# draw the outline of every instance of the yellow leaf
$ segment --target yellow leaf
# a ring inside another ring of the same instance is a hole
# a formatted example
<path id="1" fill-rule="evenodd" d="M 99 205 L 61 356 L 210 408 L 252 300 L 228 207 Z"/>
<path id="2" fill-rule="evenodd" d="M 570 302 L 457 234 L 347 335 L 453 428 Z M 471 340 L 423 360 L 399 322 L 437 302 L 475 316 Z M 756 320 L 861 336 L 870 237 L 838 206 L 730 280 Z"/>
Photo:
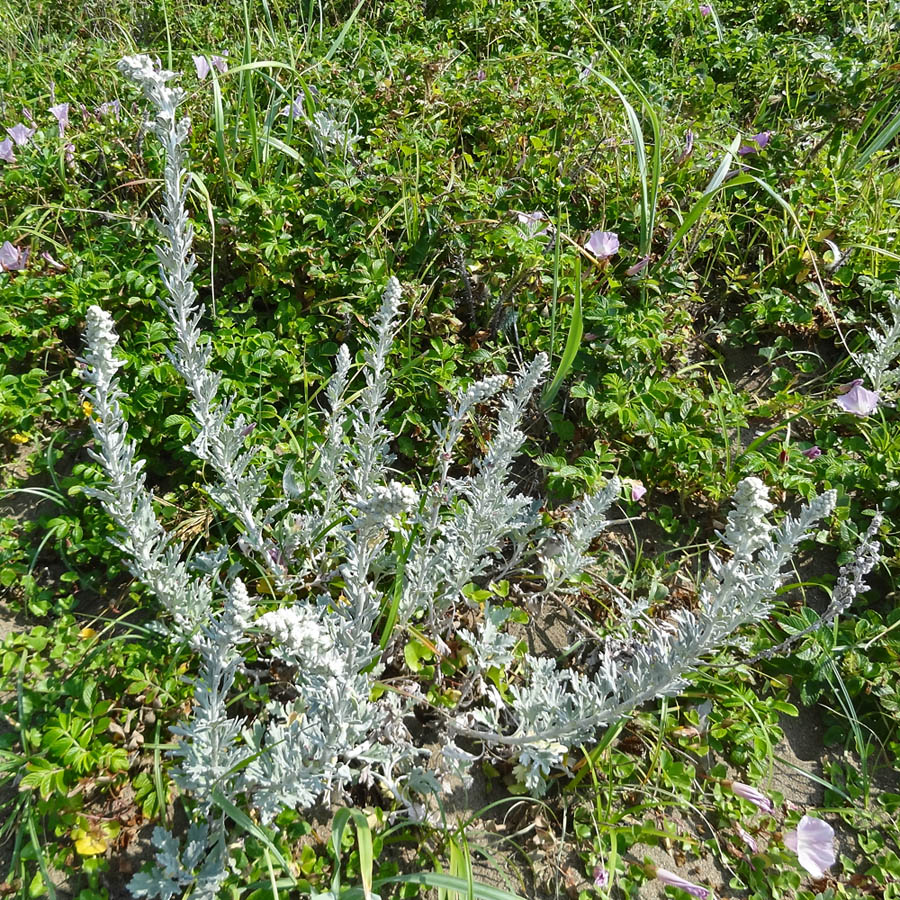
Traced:
<path id="1" fill-rule="evenodd" d="M 75 848 L 77 853 L 82 856 L 90 856 L 102 854 L 108 849 L 108 844 L 102 835 L 98 835 L 89 834 L 79 827 L 72 830 L 72 836 L 75 841 Z"/>

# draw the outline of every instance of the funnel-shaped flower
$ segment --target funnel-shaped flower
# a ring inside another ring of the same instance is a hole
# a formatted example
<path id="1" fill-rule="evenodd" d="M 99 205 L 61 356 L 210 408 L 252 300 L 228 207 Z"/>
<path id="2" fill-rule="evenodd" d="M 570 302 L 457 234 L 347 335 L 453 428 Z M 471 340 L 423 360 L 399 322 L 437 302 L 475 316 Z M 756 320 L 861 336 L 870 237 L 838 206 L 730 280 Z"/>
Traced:
<path id="1" fill-rule="evenodd" d="M 13 144 L 11 138 L 5 138 L 0 144 L 0 159 L 13 164 L 15 161 L 15 156 L 13 150 Z"/>
<path id="2" fill-rule="evenodd" d="M 764 131 L 752 136 L 751 139 L 754 143 L 749 145 L 744 145 L 739 148 L 738 155 L 744 156 L 756 153 L 765 148 L 771 140 L 772 131 Z"/>
<path id="3" fill-rule="evenodd" d="M 834 851 L 834 832 L 831 826 L 819 819 L 804 815 L 801 819 L 796 830 L 784 834 L 785 846 L 797 853 L 800 865 L 815 878 L 821 878 L 827 869 L 834 865 L 836 859 Z"/>
<path id="4" fill-rule="evenodd" d="M 18 123 L 16 126 L 6 129 L 12 140 L 17 146 L 22 146 L 27 143 L 35 132 L 35 128 L 28 129 L 23 123 Z"/>
<path id="5" fill-rule="evenodd" d="M 57 120 L 59 132 L 59 136 L 62 137 L 69 122 L 69 103 L 62 103 L 57 105 L 50 107 L 50 111 Z"/>
<path id="6" fill-rule="evenodd" d="M 284 116 L 288 116 L 293 120 L 301 120 L 306 117 L 304 101 L 304 95 L 301 93 L 296 95 L 293 101 L 280 110 L 280 114 Z"/>
<path id="7" fill-rule="evenodd" d="M 738 823 L 736 825 L 736 829 L 738 834 L 751 852 L 756 853 L 758 850 L 758 841 Z"/>
<path id="8" fill-rule="evenodd" d="M 649 255 L 644 257 L 626 270 L 626 276 L 631 277 L 641 272 L 649 265 L 650 259 Z"/>
<path id="9" fill-rule="evenodd" d="M 27 250 L 21 250 L 7 240 L 0 248 L 0 271 L 20 271 L 24 269 L 26 265 L 29 253 Z"/>
<path id="10" fill-rule="evenodd" d="M 694 897 L 700 898 L 700 900 L 709 900 L 712 893 L 709 889 L 691 882 L 663 868 L 655 868 L 655 877 L 665 885 L 679 888 Z"/>
<path id="11" fill-rule="evenodd" d="M 862 386 L 862 379 L 855 380 L 839 388 L 840 394 L 835 401 L 845 412 L 862 417 L 870 415 L 876 411 L 880 397 L 878 392 L 868 390 Z"/>
<path id="12" fill-rule="evenodd" d="M 749 785 L 744 783 L 733 781 L 730 786 L 735 795 L 749 801 L 766 813 L 771 813 L 774 808 L 772 801 L 766 795 Z"/>
<path id="13" fill-rule="evenodd" d="M 100 116 L 105 117 L 111 114 L 118 120 L 120 116 L 121 108 L 121 101 L 115 98 L 114 100 L 105 102 L 99 105 L 97 112 Z"/>
<path id="14" fill-rule="evenodd" d="M 620 244 L 617 232 L 599 231 L 592 232 L 584 246 L 592 254 L 599 260 L 604 260 L 609 258 L 618 252 Z"/>
<path id="15" fill-rule="evenodd" d="M 211 67 L 216 69 L 220 74 L 224 74 L 228 71 L 227 60 L 223 57 L 227 56 L 227 51 L 222 55 L 212 55 L 208 57 L 204 55 L 192 55 L 192 59 L 194 63 L 198 79 L 205 80 L 211 69 Z"/>
<path id="16" fill-rule="evenodd" d="M 676 165 L 680 165 L 692 155 L 694 148 L 694 132 L 690 129 L 685 132 L 685 141 L 683 150 L 676 161 Z"/>

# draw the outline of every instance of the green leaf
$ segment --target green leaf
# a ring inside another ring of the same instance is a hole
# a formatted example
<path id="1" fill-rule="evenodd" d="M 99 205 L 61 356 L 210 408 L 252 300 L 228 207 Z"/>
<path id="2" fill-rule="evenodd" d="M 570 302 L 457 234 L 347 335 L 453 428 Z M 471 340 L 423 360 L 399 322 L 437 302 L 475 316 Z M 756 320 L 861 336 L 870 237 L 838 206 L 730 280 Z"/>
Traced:
<path id="1" fill-rule="evenodd" d="M 545 391 L 541 400 L 541 406 L 545 410 L 551 406 L 562 384 L 572 367 L 576 355 L 580 347 L 583 334 L 581 261 L 580 256 L 575 259 L 575 295 L 569 331 L 566 343 L 555 377 Z"/>

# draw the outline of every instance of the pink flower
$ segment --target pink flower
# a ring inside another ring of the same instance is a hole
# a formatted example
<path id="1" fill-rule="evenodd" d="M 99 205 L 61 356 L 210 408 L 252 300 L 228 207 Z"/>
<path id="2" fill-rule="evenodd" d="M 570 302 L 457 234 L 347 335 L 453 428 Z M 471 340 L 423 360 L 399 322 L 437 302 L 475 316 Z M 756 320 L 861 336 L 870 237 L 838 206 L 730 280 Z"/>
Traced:
<path id="1" fill-rule="evenodd" d="M 9 163 L 15 163 L 15 157 L 13 151 L 13 144 L 11 139 L 8 138 L 0 142 L 0 159 L 1 159 Z"/>
<path id="2" fill-rule="evenodd" d="M 676 165 L 680 165 L 688 159 L 692 155 L 694 148 L 694 134 L 692 130 L 688 129 L 685 134 L 685 144 L 681 153 L 676 161 Z"/>
<path id="3" fill-rule="evenodd" d="M 97 108 L 97 112 L 100 116 L 105 117 L 112 113 L 118 121 L 121 110 L 121 102 L 117 99 L 103 103 Z"/>
<path id="4" fill-rule="evenodd" d="M 636 263 L 627 269 L 625 274 L 630 277 L 637 274 L 643 270 L 648 266 L 650 260 L 650 256 L 645 256 Z"/>
<path id="5" fill-rule="evenodd" d="M 53 268 L 60 271 L 64 271 L 67 267 L 65 265 L 59 262 L 52 257 L 49 252 L 44 251 L 41 255 L 44 260 Z"/>
<path id="6" fill-rule="evenodd" d="M 756 153 L 765 148 L 771 140 L 772 131 L 764 131 L 752 136 L 751 139 L 755 145 L 742 145 L 738 151 L 738 155 L 744 156 Z"/>
<path id="7" fill-rule="evenodd" d="M 210 64 L 206 57 L 202 55 L 192 55 L 192 59 L 194 63 L 198 79 L 200 80 L 204 80 L 210 71 Z"/>
<path id="8" fill-rule="evenodd" d="M 20 271 L 24 269 L 26 265 L 29 253 L 27 250 L 22 251 L 7 240 L 0 248 L 0 271 Z"/>
<path id="9" fill-rule="evenodd" d="M 534 211 L 529 213 L 521 212 L 517 212 L 516 214 L 519 225 L 523 226 L 520 230 L 520 234 L 526 238 L 536 237 L 546 234 L 550 231 L 551 226 L 547 225 L 539 229 L 539 224 L 547 220 L 545 213 L 541 211 Z"/>
<path id="10" fill-rule="evenodd" d="M 754 804 L 764 812 L 771 813 L 774 808 L 772 801 L 765 795 L 751 786 L 744 783 L 734 781 L 729 784 L 735 795 Z"/>
<path id="11" fill-rule="evenodd" d="M 736 829 L 738 834 L 750 850 L 754 853 L 756 853 L 758 849 L 758 845 L 756 839 L 740 826 L 742 825 L 736 823 Z"/>
<path id="12" fill-rule="evenodd" d="M 806 450 L 802 451 L 802 454 L 811 460 L 816 459 L 822 455 L 822 450 L 816 445 L 814 445 Z"/>
<path id="13" fill-rule="evenodd" d="M 305 118 L 304 96 L 300 92 L 291 103 L 281 109 L 280 114 L 285 116 L 289 116 L 292 120 L 301 120 Z"/>
<path id="14" fill-rule="evenodd" d="M 211 69 L 211 67 L 216 69 L 220 74 L 224 74 L 228 71 L 227 60 L 223 57 L 228 55 L 226 50 L 224 56 L 214 55 L 207 58 L 205 55 L 192 55 L 192 59 L 194 63 L 197 74 L 198 80 L 205 80 Z"/>
<path id="15" fill-rule="evenodd" d="M 27 143 L 35 132 L 35 128 L 28 129 L 24 124 L 20 123 L 13 127 L 6 129 L 12 140 L 18 146 L 22 146 Z"/>
<path id="16" fill-rule="evenodd" d="M 827 869 L 834 865 L 836 859 L 834 851 L 834 832 L 831 826 L 820 819 L 804 815 L 801 819 L 796 830 L 784 834 L 785 846 L 797 853 L 800 865 L 815 878 L 821 878 Z"/>
<path id="17" fill-rule="evenodd" d="M 647 488 L 639 481 L 631 481 L 631 500 L 637 502 L 647 493 Z"/>
<path id="18" fill-rule="evenodd" d="M 69 122 L 69 103 L 63 103 L 50 107 L 50 111 L 57 120 L 59 132 L 59 136 L 62 137 Z"/>
<path id="19" fill-rule="evenodd" d="M 664 885 L 676 887 L 701 900 L 708 900 L 711 896 L 711 890 L 688 881 L 673 873 L 665 869 L 659 868 L 655 868 L 655 877 L 661 881 Z"/>
<path id="20" fill-rule="evenodd" d="M 848 384 L 842 386 L 838 389 L 840 394 L 835 401 L 845 412 L 862 417 L 870 415 L 876 411 L 880 397 L 878 392 L 869 391 L 862 386 L 862 379 L 856 379 Z"/>
<path id="21" fill-rule="evenodd" d="M 706 4 L 702 4 L 699 8 L 700 13 L 703 17 L 707 17 L 711 14 L 712 10 L 711 6 Z"/>
<path id="22" fill-rule="evenodd" d="M 614 232 L 600 231 L 598 230 L 591 233 L 584 247 L 599 260 L 606 260 L 618 252 L 620 245 L 618 235 Z"/>
<path id="23" fill-rule="evenodd" d="M 595 888 L 599 890 L 605 888 L 609 885 L 609 873 L 602 864 L 595 866 L 593 873 L 593 883 Z"/>

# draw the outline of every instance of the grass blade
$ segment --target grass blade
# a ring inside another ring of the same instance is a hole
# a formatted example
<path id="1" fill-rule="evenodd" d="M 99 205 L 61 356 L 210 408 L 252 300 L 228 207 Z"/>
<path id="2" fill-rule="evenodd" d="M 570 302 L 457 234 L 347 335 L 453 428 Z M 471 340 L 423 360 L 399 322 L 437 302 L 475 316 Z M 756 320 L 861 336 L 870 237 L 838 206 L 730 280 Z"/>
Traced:
<path id="1" fill-rule="evenodd" d="M 693 227 L 710 204 L 718 192 L 725 187 L 733 187 L 752 182 L 752 178 L 745 174 L 738 175 L 725 184 L 725 180 L 740 144 L 740 135 L 738 135 L 731 144 L 718 168 L 700 198 L 696 201 L 682 221 L 681 225 L 673 236 L 665 253 L 656 265 L 656 269 L 670 258 L 679 244 Z"/>
<path id="2" fill-rule="evenodd" d="M 355 20 L 366 1 L 367 0 L 361 0 L 355 8 L 345 23 L 340 32 L 330 46 L 324 57 L 324 61 L 330 60 L 339 50 L 345 41 L 347 33 Z"/>
<path id="3" fill-rule="evenodd" d="M 291 875 L 290 866 L 274 843 L 269 835 L 259 826 L 251 820 L 249 816 L 232 803 L 219 789 L 213 789 L 212 798 L 215 804 L 238 826 L 261 842 L 286 874 Z"/>
<path id="4" fill-rule="evenodd" d="M 580 257 L 576 257 L 575 266 L 575 294 L 569 331 L 565 346 L 554 379 L 544 392 L 541 402 L 542 408 L 546 410 L 551 406 L 560 388 L 563 381 L 569 373 L 581 344 L 583 333 L 582 294 L 581 261 Z"/>
<path id="5" fill-rule="evenodd" d="M 414 884 L 461 893 L 468 892 L 470 885 L 466 879 L 451 875 L 433 872 L 422 872 L 406 875 L 399 875 L 377 880 L 373 885 L 378 890 L 382 885 L 393 883 Z M 477 900 L 526 900 L 519 895 L 474 880 L 471 884 L 471 896 Z M 347 900 L 352 900 L 348 892 L 342 896 Z"/>

